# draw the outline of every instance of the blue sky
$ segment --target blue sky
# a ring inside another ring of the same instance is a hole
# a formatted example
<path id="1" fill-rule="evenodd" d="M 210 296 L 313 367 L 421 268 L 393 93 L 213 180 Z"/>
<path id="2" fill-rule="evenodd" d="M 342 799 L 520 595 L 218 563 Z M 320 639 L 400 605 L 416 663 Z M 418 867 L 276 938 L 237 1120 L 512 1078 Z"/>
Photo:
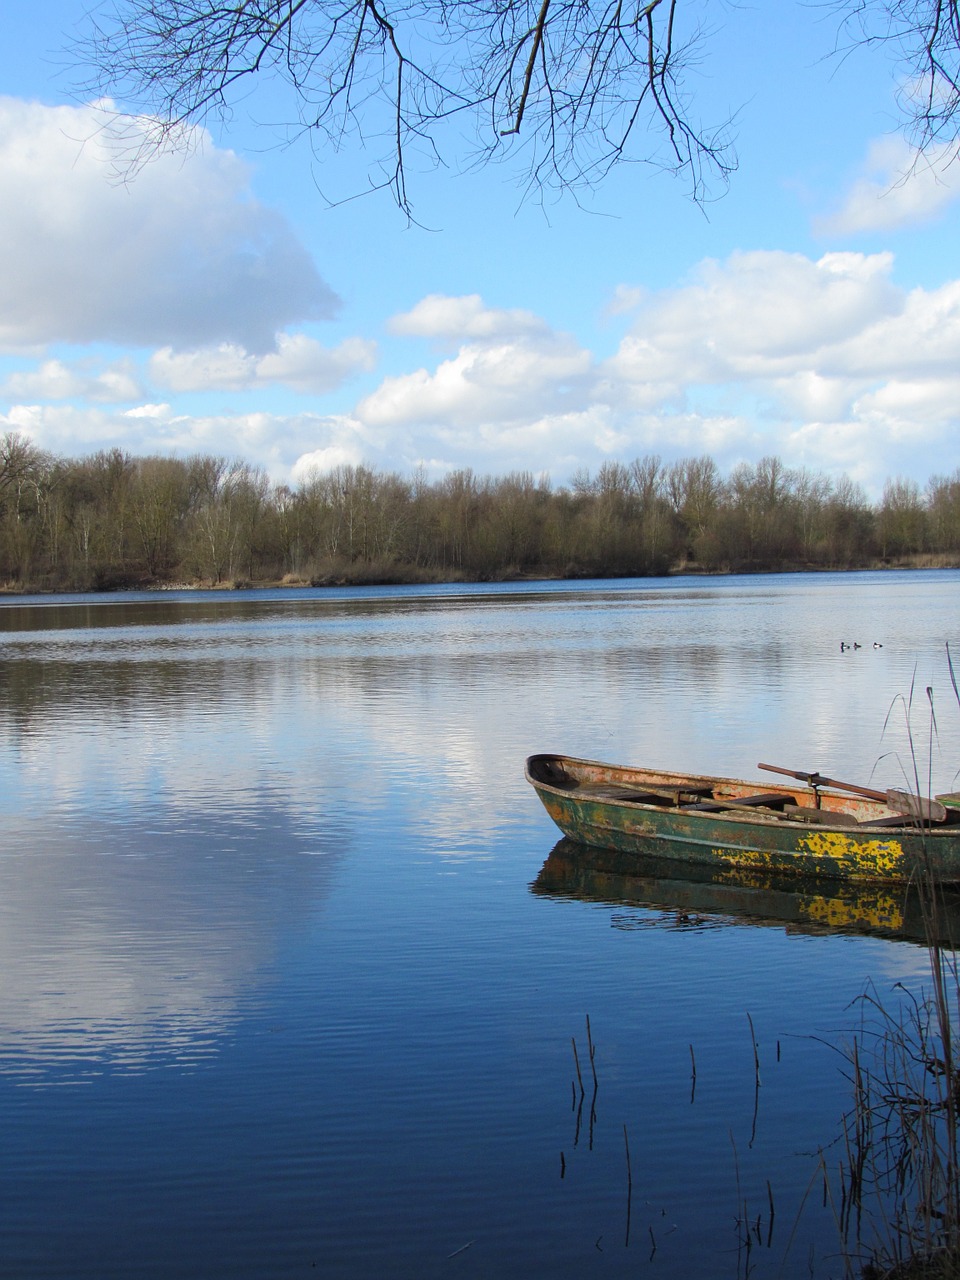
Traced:
<path id="1" fill-rule="evenodd" d="M 77 76 L 64 49 L 86 9 L 83 0 L 53 0 L 9 15 L 0 71 L 0 431 L 19 431 L 60 456 L 116 447 L 135 453 L 240 456 L 285 483 L 344 462 L 436 477 L 465 466 L 482 475 L 528 470 L 566 484 L 577 470 L 655 453 L 666 461 L 708 452 L 724 470 L 776 453 L 791 467 L 852 476 L 875 498 L 889 477 L 926 480 L 960 467 L 960 269 L 956 170 L 939 164 L 900 181 L 912 158 L 897 131 L 895 69 L 879 49 L 832 58 L 837 29 L 829 8 L 786 2 L 763 9 L 710 5 L 713 28 L 694 84 L 700 115 L 716 121 L 734 114 L 739 166 L 727 193 L 702 210 L 689 200 L 684 182 L 640 166 L 621 169 L 588 202 L 526 205 L 508 169 L 411 171 L 414 226 L 380 193 L 330 207 L 317 190 L 349 196 L 367 183 L 364 155 L 314 156 L 303 141 L 283 148 L 261 123 L 281 113 L 275 85 L 250 94 L 187 155 L 162 157 L 120 182 L 95 109 L 70 90 Z"/>

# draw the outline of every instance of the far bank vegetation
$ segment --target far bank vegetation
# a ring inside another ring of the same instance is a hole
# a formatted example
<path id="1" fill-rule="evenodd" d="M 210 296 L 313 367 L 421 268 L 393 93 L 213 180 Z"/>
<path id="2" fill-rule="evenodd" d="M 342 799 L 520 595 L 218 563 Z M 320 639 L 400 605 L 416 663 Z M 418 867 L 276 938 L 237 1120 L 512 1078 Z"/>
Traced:
<path id="1" fill-rule="evenodd" d="M 524 472 L 488 478 L 461 469 L 435 481 L 358 466 L 342 466 L 292 487 L 271 484 L 263 470 L 221 457 L 135 457 L 117 449 L 71 460 L 44 453 L 18 432 L 0 436 L 0 586 L 8 590 L 102 590 L 176 583 L 230 585 L 281 582 L 315 584 L 509 579 L 519 577 L 654 576 L 683 571 L 728 572 L 960 564 L 960 470 L 931 478 L 923 489 L 911 479 L 890 479 L 876 504 L 852 480 L 787 468 L 776 456 L 738 466 L 726 477 L 707 455 L 666 463 L 656 456 L 604 463 L 596 473 L 581 472 L 564 488 Z"/>

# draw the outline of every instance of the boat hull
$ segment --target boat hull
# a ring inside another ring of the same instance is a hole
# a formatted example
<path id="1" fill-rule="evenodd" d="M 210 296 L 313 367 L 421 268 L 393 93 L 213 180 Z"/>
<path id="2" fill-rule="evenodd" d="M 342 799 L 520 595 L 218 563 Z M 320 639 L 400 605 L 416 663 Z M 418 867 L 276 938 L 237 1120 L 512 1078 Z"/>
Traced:
<path id="1" fill-rule="evenodd" d="M 960 824 L 941 827 L 912 825 L 905 817 L 902 825 L 873 827 L 851 824 L 896 820 L 896 814 L 881 803 L 835 792 L 791 785 L 784 788 L 733 780 L 626 768 L 558 755 L 539 755 L 528 758 L 525 773 L 551 818 L 566 837 L 588 846 L 705 865 L 851 880 L 906 883 L 925 873 L 944 883 L 960 884 Z M 787 796 L 799 812 L 795 819 L 767 811 L 737 812 L 737 805 L 768 793 L 771 805 Z M 641 795 L 646 787 L 661 793 L 675 792 L 679 804 L 651 803 L 625 798 L 631 791 Z M 708 794 L 712 803 L 730 806 L 718 812 L 698 811 L 692 806 Z"/>

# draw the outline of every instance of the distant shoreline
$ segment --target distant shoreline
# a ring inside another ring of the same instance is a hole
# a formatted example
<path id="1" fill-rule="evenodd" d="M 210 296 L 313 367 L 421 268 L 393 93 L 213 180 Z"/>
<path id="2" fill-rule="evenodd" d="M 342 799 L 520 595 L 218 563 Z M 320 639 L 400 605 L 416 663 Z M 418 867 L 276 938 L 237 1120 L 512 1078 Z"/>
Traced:
<path id="1" fill-rule="evenodd" d="M 397 565 L 393 573 L 383 571 L 383 566 L 358 563 L 353 572 L 343 572 L 312 578 L 288 573 L 281 579 L 234 579 L 217 582 L 208 579 L 172 580 L 145 577 L 100 588 L 60 589 L 28 584 L 0 584 L 0 600 L 30 595 L 56 596 L 134 592 L 213 591 L 333 589 L 396 586 L 557 582 L 611 580 L 653 581 L 681 577 L 769 576 L 775 574 L 808 574 L 946 570 L 960 569 L 960 557 L 940 555 L 917 555 L 853 565 L 835 566 L 790 564 L 724 568 L 708 568 L 692 562 L 670 568 L 666 573 L 637 575 L 586 573 L 568 574 L 528 572 L 496 576 L 438 575 L 427 570 L 419 571 L 416 566 Z"/>

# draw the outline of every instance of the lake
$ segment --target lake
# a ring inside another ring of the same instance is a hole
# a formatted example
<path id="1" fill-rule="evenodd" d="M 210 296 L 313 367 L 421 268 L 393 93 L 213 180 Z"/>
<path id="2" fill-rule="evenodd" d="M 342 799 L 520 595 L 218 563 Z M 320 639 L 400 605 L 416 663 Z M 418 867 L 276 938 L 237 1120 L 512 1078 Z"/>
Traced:
<path id="1" fill-rule="evenodd" d="M 892 900 L 770 893 L 754 883 L 726 896 L 673 876 L 634 877 L 563 844 L 523 777 L 523 758 L 538 750 L 756 779 L 760 759 L 883 788 L 919 782 L 937 792 L 959 788 L 960 716 L 946 653 L 960 651 L 960 572 L 934 571 L 440 587 L 3 598 L 0 613 L 0 1276 L 28 1279 L 353 1277 L 842 1276 L 834 1187 L 822 1175 L 841 1159 L 840 1121 L 852 1102 L 843 1053 L 863 992 L 923 987 L 929 962 Z"/>

